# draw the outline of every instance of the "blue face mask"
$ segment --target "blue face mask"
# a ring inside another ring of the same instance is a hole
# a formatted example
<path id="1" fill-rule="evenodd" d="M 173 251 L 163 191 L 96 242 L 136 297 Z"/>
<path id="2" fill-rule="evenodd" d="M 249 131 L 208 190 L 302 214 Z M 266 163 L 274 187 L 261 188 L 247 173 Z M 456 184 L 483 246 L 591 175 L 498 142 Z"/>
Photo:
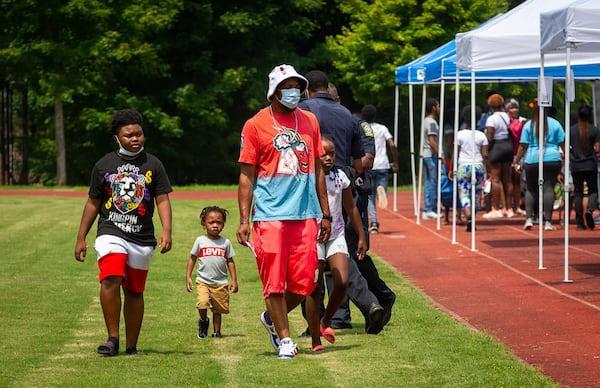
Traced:
<path id="1" fill-rule="evenodd" d="M 294 109 L 297 107 L 300 100 L 300 89 L 293 88 L 289 89 L 281 89 L 282 98 L 278 100 L 281 104 L 290 109 Z"/>
<path id="2" fill-rule="evenodd" d="M 116 135 L 115 138 L 115 139 L 119 145 L 119 153 L 125 156 L 127 156 L 131 157 L 136 156 L 141 153 L 144 149 L 144 147 L 141 147 L 139 151 L 135 152 L 132 152 L 125 149 L 121 144 Z"/>

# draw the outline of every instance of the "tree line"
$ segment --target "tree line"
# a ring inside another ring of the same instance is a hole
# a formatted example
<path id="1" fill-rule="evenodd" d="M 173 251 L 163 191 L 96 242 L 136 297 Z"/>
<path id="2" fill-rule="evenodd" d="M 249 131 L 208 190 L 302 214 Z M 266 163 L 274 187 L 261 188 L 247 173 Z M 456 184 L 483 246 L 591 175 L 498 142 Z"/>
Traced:
<path id="1" fill-rule="evenodd" d="M 452 39 L 457 32 L 468 30 L 519 2 L 502 0 L 302 0 L 241 0 L 237 1 L 149 0 L 117 0 L 104 2 L 92 0 L 4 0 L 0 6 L 0 76 L 9 82 L 27 82 L 27 125 L 16 120 L 14 124 L 28 128 L 28 182 L 49 185 L 86 185 L 92 165 L 103 154 L 116 148 L 107 131 L 108 119 L 116 109 L 137 108 L 145 117 L 146 150 L 161 157 L 175 185 L 236 183 L 239 172 L 237 161 L 240 131 L 244 121 L 266 104 L 267 75 L 273 66 L 283 63 L 293 64 L 301 74 L 314 69 L 324 70 L 338 87 L 344 104 L 354 111 L 368 103 L 378 106 L 378 120 L 392 128 L 394 120 L 394 72 L 396 68 Z M 398 142 L 403 161 L 408 165 L 408 120 L 402 120 Z M 398 180 L 407 183 L 410 178 L 406 167 Z M 401 104 L 400 117 L 408 117 L 407 104 Z M 407 92 L 403 89 L 400 95 L 405 102 Z M 17 117 L 21 105 L 14 105 Z"/>

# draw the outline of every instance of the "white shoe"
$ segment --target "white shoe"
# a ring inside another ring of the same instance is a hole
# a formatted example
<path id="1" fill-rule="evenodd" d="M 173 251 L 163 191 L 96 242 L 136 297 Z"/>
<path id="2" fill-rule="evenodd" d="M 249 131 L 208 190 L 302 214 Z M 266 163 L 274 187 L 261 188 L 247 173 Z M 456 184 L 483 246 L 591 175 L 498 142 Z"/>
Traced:
<path id="1" fill-rule="evenodd" d="M 279 353 L 278 358 L 281 359 L 292 359 L 298 353 L 297 346 L 290 338 L 285 338 L 281 340 L 279 349 Z"/>
<path id="2" fill-rule="evenodd" d="M 547 231 L 555 231 L 556 229 L 551 223 L 550 221 L 546 221 L 545 223 L 544 230 Z"/>
<path id="3" fill-rule="evenodd" d="M 503 218 L 503 214 L 502 211 L 498 210 L 492 210 L 487 213 L 483 215 L 483 218 L 489 219 L 502 218 Z"/>
<path id="4" fill-rule="evenodd" d="M 527 218 L 525 223 L 524 225 L 524 229 L 526 230 L 530 230 L 533 226 L 533 220 L 531 218 Z"/>
<path id="5" fill-rule="evenodd" d="M 380 185 L 380 186 L 377 187 L 377 196 L 378 206 L 383 209 L 387 208 L 388 204 L 387 196 L 384 187 Z"/>
<path id="6" fill-rule="evenodd" d="M 430 212 L 423 212 L 422 217 L 422 219 L 426 220 L 431 219 L 437 219 L 441 217 L 441 215 L 432 211 L 428 211 Z"/>

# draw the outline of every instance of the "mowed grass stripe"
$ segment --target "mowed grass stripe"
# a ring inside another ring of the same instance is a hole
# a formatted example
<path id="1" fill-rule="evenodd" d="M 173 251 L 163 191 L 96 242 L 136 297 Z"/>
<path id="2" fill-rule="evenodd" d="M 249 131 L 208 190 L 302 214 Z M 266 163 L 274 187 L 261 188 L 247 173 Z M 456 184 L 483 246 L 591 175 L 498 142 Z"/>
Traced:
<path id="1" fill-rule="evenodd" d="M 90 248 L 85 264 L 77 263 L 73 257 L 75 238 L 85 199 L 80 198 L 40 197 L 4 197 L 0 199 L 0 271 L 4 276 L 0 289 L 2 340 L 0 386 L 111 386 L 116 385 L 254 387 L 267 386 L 322 386 L 345 387 L 384 386 L 529 386 L 536 387 L 557 386 L 536 371 L 513 358 L 506 348 L 484 334 L 473 332 L 431 306 L 430 302 L 386 264 L 378 261 L 379 272 L 398 295 L 391 322 L 380 335 L 365 335 L 362 314 L 352 307 L 354 329 L 338 331 L 336 345 L 326 344 L 328 351 L 320 354 L 310 353 L 310 340 L 297 337 L 307 327 L 298 309 L 290 314 L 292 334 L 300 347 L 300 355 L 289 362 L 277 360 L 259 320 L 264 304 L 255 262 L 248 249 L 235 243 L 235 233 L 238 223 L 236 200 L 195 201 L 191 200 L 173 200 L 173 250 L 165 255 L 155 254 L 146 291 L 146 315 L 138 347 L 149 354 L 141 357 L 101 357 L 95 353 L 96 347 L 106 336 L 99 302 L 95 252 Z M 196 339 L 197 313 L 194 294 L 185 291 L 185 267 L 194 238 L 202 232 L 198 219 L 201 208 L 218 203 L 230 211 L 224 235 L 234 242 L 240 290 L 231 296 L 231 314 L 223 316 L 223 338 Z M 87 238 L 88 246 L 93 246 L 94 229 Z M 124 326 L 120 329 L 124 345 Z"/>

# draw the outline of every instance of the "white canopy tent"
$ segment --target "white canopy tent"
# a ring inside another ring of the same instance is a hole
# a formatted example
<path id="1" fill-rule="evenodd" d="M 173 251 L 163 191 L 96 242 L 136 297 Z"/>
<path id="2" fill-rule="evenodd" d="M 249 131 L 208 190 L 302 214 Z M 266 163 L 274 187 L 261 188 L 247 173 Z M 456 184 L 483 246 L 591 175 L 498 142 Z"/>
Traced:
<path id="1" fill-rule="evenodd" d="M 415 215 L 419 223 L 420 182 L 417 190 L 414 142 L 415 122 L 413 114 L 413 85 L 423 85 L 423 106 L 425 102 L 425 88 L 427 84 L 441 84 L 440 104 L 444 110 L 443 92 L 445 83 L 468 82 L 471 78 L 472 72 L 458 69 L 457 44 L 455 39 L 406 65 L 397 67 L 395 77 L 396 84 L 395 101 L 394 139 L 398 140 L 398 84 L 409 84 L 409 114 L 411 167 L 413 190 L 413 200 Z M 515 65 L 504 68 L 478 71 L 476 82 L 519 82 L 536 81 L 540 75 L 539 59 L 530 67 L 519 67 Z M 523 17 L 521 11 L 519 20 L 515 22 L 513 18 L 507 18 L 507 14 L 501 14 L 496 16 L 470 32 L 458 35 L 468 34 L 494 27 L 500 26 L 506 31 L 514 31 L 514 23 L 521 24 L 523 19 L 530 20 L 529 16 Z M 575 67 L 575 75 L 577 79 L 593 79 L 600 75 L 600 65 L 596 64 Z M 557 78 L 562 78 L 564 74 L 564 64 L 559 61 L 559 66 L 548 67 L 545 71 Z M 502 57 L 512 57 L 506 52 L 508 47 L 513 47 L 506 44 L 498 46 L 503 50 L 496 50 L 496 54 Z M 539 43 L 539 31 L 535 31 L 535 23 L 530 25 L 531 35 L 536 36 Z M 458 93 L 456 93 L 455 121 L 458 121 Z M 419 177 L 421 177 L 421 159 L 419 159 Z M 527 6 L 523 12 L 531 12 L 531 7 Z M 453 242 L 455 242 L 455 227 L 453 223 Z M 440 114 L 440 126 L 443 126 L 443 116 Z M 396 203 L 396 197 L 394 194 L 394 210 L 397 210 Z M 541 2 L 535 2 L 547 6 L 547 1 Z M 394 174 L 394 188 L 396 185 L 396 178 Z M 441 142 L 438 147 L 443 148 Z M 474 250 L 474 237 L 472 245 Z M 530 36 L 525 37 L 530 40 Z"/>
<path id="2" fill-rule="evenodd" d="M 574 0 L 528 0 L 478 29 L 456 35 L 457 66 L 461 69 L 476 72 L 491 70 L 529 68 L 540 67 L 540 30 L 539 26 L 541 13 L 563 8 L 571 4 Z M 556 55 L 546 57 L 546 66 L 565 66 L 564 57 Z M 578 54 L 577 59 L 584 59 L 586 55 Z M 593 63 L 584 60 L 580 63 Z"/>
<path id="3" fill-rule="evenodd" d="M 540 15 L 541 57 L 541 68 L 543 77 L 546 57 L 551 57 L 563 60 L 566 65 L 565 76 L 566 81 L 565 96 L 565 128 L 567 132 L 566 140 L 565 171 L 569 171 L 570 165 L 570 142 L 569 138 L 570 102 L 574 100 L 572 88 L 571 64 L 600 63 L 600 27 L 598 23 L 600 19 L 600 0 L 578 0 L 565 7 L 551 11 L 545 12 Z M 564 252 L 564 281 L 569 283 L 569 261 L 568 200 L 565 209 L 566 214 Z M 567 179 L 565 185 L 569 184 Z"/>
<path id="4" fill-rule="evenodd" d="M 473 88 L 477 72 L 493 70 L 527 68 L 534 67 L 543 68 L 540 53 L 540 17 L 542 13 L 565 8 L 571 4 L 573 0 L 528 0 L 500 17 L 476 30 L 456 35 L 457 53 L 457 68 L 471 71 L 472 79 L 471 83 Z M 565 62 L 564 56 L 554 55 L 548 55 L 544 60 L 544 64 L 550 66 L 564 66 Z M 543 228 L 539 230 L 539 269 L 543 268 Z M 577 63 L 595 63 L 588 61 L 591 54 L 578 54 L 576 59 Z M 568 73 L 567 84 L 571 79 L 580 78 L 575 73 L 573 77 Z M 540 178 L 542 175 L 542 165 L 540 161 Z M 600 77 L 594 76 L 586 79 L 596 79 Z M 568 239 L 568 228 L 564 230 Z M 540 198 L 542 190 L 542 186 L 540 181 Z M 540 200 L 540 219 L 542 214 Z"/>

